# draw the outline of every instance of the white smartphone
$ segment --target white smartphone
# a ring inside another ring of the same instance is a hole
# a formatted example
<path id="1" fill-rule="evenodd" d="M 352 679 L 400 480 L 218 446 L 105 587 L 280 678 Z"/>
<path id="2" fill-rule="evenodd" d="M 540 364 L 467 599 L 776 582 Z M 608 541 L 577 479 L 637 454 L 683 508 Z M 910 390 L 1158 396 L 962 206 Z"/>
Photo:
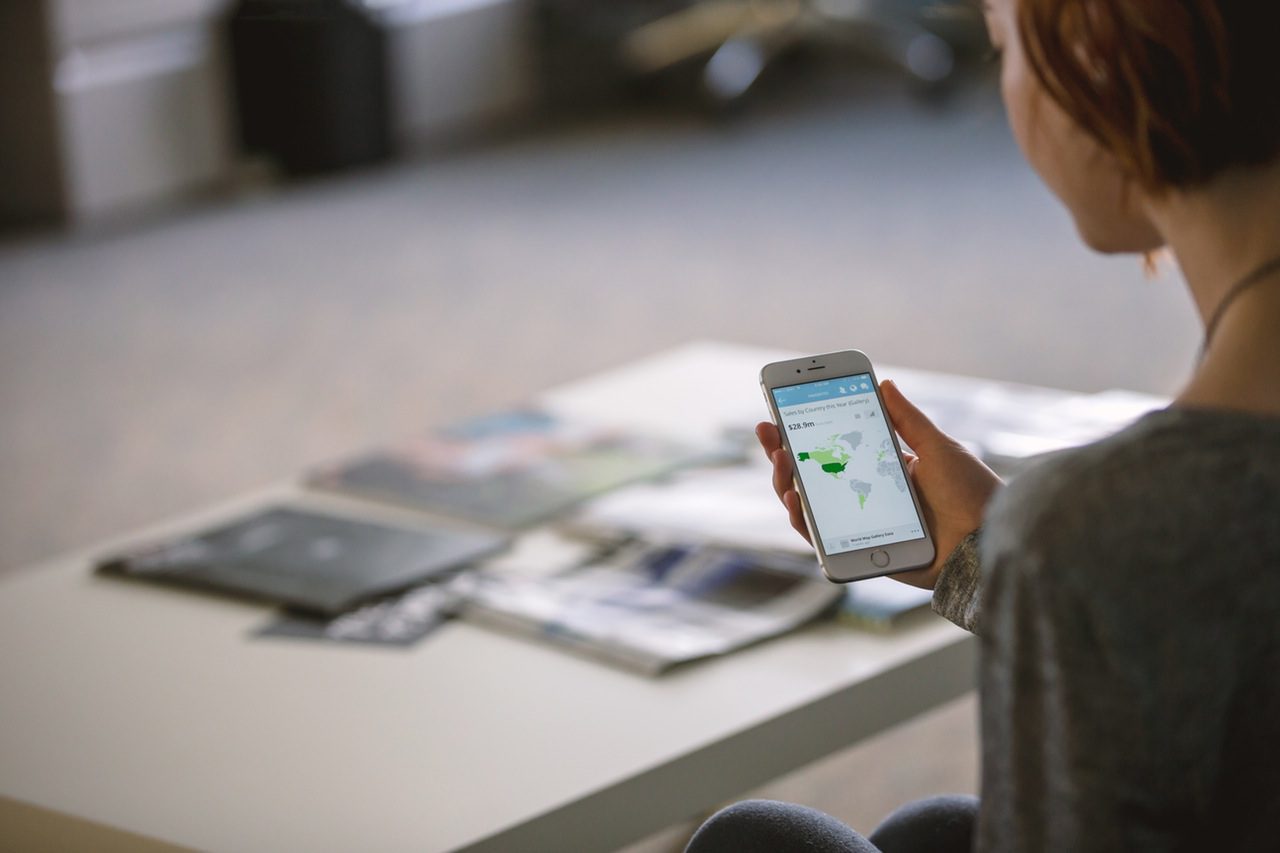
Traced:
<path id="1" fill-rule="evenodd" d="M 906 469 L 895 432 L 885 412 L 874 371 L 865 353 L 850 350 L 770 363 L 761 370 L 761 384 L 774 422 L 778 427 L 784 448 L 791 455 L 806 524 L 826 577 L 839 583 L 926 567 L 935 560 L 935 547 L 922 515 L 919 500 Z"/>

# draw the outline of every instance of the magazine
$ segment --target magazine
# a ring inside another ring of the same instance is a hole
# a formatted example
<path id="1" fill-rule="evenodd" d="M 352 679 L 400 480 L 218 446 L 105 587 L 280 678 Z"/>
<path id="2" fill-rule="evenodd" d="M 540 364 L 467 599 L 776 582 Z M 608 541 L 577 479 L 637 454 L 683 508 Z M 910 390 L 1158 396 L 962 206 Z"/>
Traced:
<path id="1" fill-rule="evenodd" d="M 887 632 L 919 613 L 928 611 L 932 600 L 932 590 L 913 587 L 887 576 L 863 579 L 845 586 L 844 597 L 837 612 L 838 621 L 850 626 L 880 632 Z"/>
<path id="2" fill-rule="evenodd" d="M 636 481 L 650 479 L 690 466 L 741 459 L 742 449 L 723 444 L 697 449 L 664 439 L 561 418 L 537 410 L 523 409 L 480 418 L 316 471 L 307 478 L 310 485 L 397 502 L 434 513 L 504 528 L 520 528 L 554 517 L 584 499 Z"/>
<path id="3" fill-rule="evenodd" d="M 648 545 L 630 544 L 605 557 L 551 577 L 482 570 L 469 576 L 461 615 L 465 620 L 513 631 L 649 675 L 657 675 L 674 665 L 720 654 L 790 631 L 831 609 L 845 592 L 819 576 L 815 560 L 784 555 L 770 555 L 688 544 Z"/>
<path id="4" fill-rule="evenodd" d="M 489 532 L 462 531 L 436 526 L 401 527 L 291 507 L 270 507 L 214 528 L 129 550 L 100 561 L 96 571 L 108 575 L 222 591 L 281 603 L 315 613 L 339 614 L 367 600 L 453 571 L 503 549 L 506 538 Z"/>

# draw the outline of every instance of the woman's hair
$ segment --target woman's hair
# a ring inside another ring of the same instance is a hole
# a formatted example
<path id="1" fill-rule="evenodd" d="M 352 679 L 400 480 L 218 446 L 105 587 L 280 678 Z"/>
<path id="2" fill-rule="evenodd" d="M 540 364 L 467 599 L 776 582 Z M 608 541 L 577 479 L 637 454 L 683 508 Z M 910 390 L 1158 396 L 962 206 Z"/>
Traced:
<path id="1" fill-rule="evenodd" d="M 1048 93 L 1077 123 L 1115 157 L 1135 181 L 1148 190 L 1195 187 L 1231 167 L 1266 164 L 1280 155 L 1280 0 L 1019 0 L 1018 31 L 1031 67 Z"/>

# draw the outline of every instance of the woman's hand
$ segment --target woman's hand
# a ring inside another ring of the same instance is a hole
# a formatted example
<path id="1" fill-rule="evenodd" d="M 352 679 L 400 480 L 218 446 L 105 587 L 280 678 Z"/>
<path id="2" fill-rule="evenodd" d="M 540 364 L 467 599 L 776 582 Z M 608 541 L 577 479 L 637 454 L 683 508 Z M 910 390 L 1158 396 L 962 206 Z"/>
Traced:
<path id="1" fill-rule="evenodd" d="M 881 394 L 891 420 L 901 438 L 915 453 L 905 453 L 907 468 L 921 502 L 927 525 L 933 536 L 937 555 L 933 564 L 927 568 L 890 575 L 896 580 L 931 590 L 946 559 L 965 536 L 980 526 L 985 508 L 1001 481 L 988 467 L 959 443 L 939 430 L 925 415 L 903 396 L 891 380 L 880 384 Z M 773 466 L 773 487 L 789 513 L 792 526 L 809 542 L 809 537 L 794 482 L 794 470 L 790 456 L 782 447 L 778 430 L 772 423 L 764 422 L 757 425 L 756 435 Z"/>

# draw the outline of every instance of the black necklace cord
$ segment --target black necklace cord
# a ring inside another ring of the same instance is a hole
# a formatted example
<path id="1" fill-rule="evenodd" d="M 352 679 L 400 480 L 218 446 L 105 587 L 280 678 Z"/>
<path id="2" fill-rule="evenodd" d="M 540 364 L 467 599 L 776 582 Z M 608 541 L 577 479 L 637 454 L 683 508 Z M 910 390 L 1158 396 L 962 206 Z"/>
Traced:
<path id="1" fill-rule="evenodd" d="M 1219 324 L 1229 306 L 1242 293 L 1265 280 L 1273 273 L 1280 271 L 1280 256 L 1276 256 L 1263 263 L 1231 286 L 1217 306 L 1206 325 L 1200 356 L 1202 361 L 1206 354 Z"/>

